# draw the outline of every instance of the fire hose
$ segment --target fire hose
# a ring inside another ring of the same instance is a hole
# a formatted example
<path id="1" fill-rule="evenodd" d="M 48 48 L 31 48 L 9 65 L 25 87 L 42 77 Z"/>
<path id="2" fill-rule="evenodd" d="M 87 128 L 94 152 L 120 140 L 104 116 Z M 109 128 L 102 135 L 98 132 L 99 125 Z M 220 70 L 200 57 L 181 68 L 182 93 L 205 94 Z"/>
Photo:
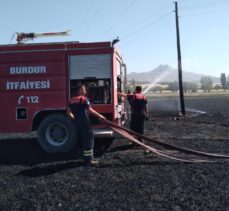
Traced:
<path id="1" fill-rule="evenodd" d="M 104 119 L 103 123 L 110 127 L 116 132 L 138 145 L 149 151 L 157 154 L 160 156 L 179 161 L 186 162 L 215 162 L 211 160 L 193 159 L 186 159 L 175 156 L 170 153 L 167 153 L 162 150 L 157 149 L 138 140 L 145 140 L 147 141 L 155 144 L 161 146 L 178 151 L 179 151 L 186 154 L 190 154 L 197 155 L 210 158 L 224 159 L 229 159 L 229 155 L 224 155 L 199 151 L 185 148 L 170 144 L 160 141 L 154 138 L 150 138 L 123 127 L 120 126 L 110 121 Z"/>

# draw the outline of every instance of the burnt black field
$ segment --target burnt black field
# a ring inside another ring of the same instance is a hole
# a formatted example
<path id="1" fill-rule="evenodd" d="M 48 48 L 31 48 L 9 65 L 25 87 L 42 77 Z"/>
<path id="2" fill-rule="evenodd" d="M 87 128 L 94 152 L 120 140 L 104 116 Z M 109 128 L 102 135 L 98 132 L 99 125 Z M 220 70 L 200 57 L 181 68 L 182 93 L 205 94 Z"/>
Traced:
<path id="1" fill-rule="evenodd" d="M 85 168 L 82 164 L 79 151 L 75 150 L 67 154 L 49 154 L 43 151 L 37 142 L 35 133 L 29 134 L 0 134 L 0 210 L 104 210 L 148 210 L 152 211 L 171 210 L 180 211 L 184 210 L 217 211 L 229 211 L 229 160 L 208 160 L 212 162 L 186 163 L 167 159 L 152 153 L 146 155 L 141 147 L 132 147 L 128 140 L 118 135 L 111 145 L 101 140 L 96 139 L 95 154 L 100 163 L 99 168 Z M 179 116 L 176 112 L 166 115 L 156 111 L 156 99 L 151 109 L 149 120 L 146 124 L 145 131 L 147 137 L 153 137 L 161 141 L 196 150 L 229 155 L 229 107 L 227 101 L 222 97 L 212 99 L 202 98 L 197 101 L 186 101 L 186 106 L 190 109 L 185 116 Z M 159 147 L 164 151 L 186 158 L 201 158 L 195 156 Z M 148 143 L 154 147 L 158 147 L 156 144 Z M 194 111 L 206 111 L 203 113 Z"/>

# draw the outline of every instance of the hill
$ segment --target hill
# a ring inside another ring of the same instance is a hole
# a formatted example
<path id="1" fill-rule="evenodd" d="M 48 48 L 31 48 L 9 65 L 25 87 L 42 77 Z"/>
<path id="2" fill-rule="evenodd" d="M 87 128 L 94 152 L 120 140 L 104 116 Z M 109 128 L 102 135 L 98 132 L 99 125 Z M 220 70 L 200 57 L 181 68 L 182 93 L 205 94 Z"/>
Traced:
<path id="1" fill-rule="evenodd" d="M 178 70 L 168 65 L 159 65 L 159 66 L 152 70 L 148 72 L 144 72 L 138 73 L 134 72 L 127 74 L 127 80 L 129 81 L 134 80 L 140 82 L 152 82 L 156 83 L 161 82 L 169 82 L 178 81 Z M 213 83 L 219 83 L 219 78 L 207 75 L 193 73 L 191 72 L 182 71 L 183 82 L 192 82 L 199 83 L 201 79 L 201 77 L 206 76 L 208 76 L 212 78 Z"/>

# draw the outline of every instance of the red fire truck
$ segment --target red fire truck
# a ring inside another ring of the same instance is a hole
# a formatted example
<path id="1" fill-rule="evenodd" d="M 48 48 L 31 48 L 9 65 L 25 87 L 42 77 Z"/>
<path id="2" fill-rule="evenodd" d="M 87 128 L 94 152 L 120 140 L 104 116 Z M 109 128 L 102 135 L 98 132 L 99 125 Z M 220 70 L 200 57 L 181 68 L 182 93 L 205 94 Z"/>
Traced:
<path id="1" fill-rule="evenodd" d="M 69 99 L 74 93 L 75 87 L 82 84 L 86 85 L 88 96 L 93 108 L 98 112 L 105 116 L 108 120 L 121 124 L 124 120 L 125 116 L 124 105 L 121 98 L 117 97 L 117 92 L 124 90 L 126 68 L 120 54 L 111 42 L 80 43 L 78 42 L 65 42 L 26 44 L 19 42 L 19 44 L 4 45 L 0 45 L 0 96 L 1 100 L 0 109 L 1 122 L 0 127 L 0 133 L 4 133 L 27 132 L 37 130 L 38 134 L 38 140 L 44 150 L 48 152 L 67 152 L 74 147 L 77 135 L 72 122 L 66 115 L 66 111 Z M 95 118 L 91 117 L 95 137 L 98 136 L 113 136 L 112 130 L 103 125 Z M 29 36 L 32 36 L 30 32 Z"/>

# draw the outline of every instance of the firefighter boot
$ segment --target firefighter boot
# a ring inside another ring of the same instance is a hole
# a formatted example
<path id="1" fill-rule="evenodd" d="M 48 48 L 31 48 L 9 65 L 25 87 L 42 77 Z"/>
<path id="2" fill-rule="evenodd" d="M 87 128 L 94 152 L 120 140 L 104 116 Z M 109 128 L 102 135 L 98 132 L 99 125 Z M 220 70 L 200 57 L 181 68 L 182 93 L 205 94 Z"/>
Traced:
<path id="1" fill-rule="evenodd" d="M 94 160 L 86 161 L 85 162 L 85 167 L 99 167 L 99 162 L 98 161 L 93 159 Z"/>

